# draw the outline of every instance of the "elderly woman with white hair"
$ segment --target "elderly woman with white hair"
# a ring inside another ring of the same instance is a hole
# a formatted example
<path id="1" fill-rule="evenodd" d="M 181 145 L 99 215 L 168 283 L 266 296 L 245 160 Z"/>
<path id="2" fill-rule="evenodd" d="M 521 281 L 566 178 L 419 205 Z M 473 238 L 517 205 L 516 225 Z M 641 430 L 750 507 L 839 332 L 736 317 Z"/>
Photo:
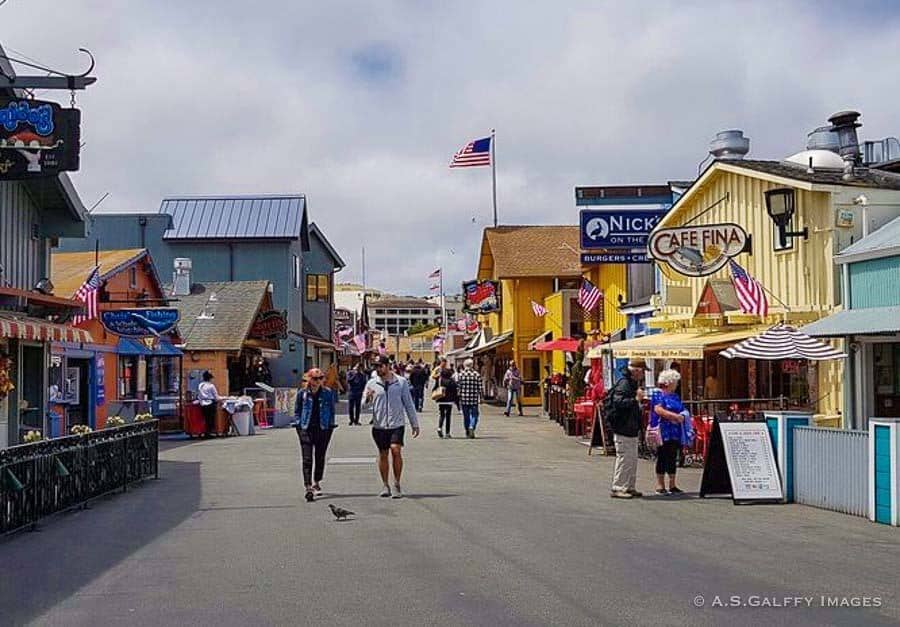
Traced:
<path id="1" fill-rule="evenodd" d="M 684 405 L 676 392 L 681 376 L 677 370 L 666 369 L 659 374 L 657 383 L 659 390 L 653 393 L 650 404 L 650 428 L 659 430 L 661 444 L 657 451 L 656 472 L 658 485 L 656 493 L 662 495 L 683 493 L 676 485 L 677 455 L 682 442 L 683 417 Z M 664 481 L 668 474 L 668 488 Z"/>

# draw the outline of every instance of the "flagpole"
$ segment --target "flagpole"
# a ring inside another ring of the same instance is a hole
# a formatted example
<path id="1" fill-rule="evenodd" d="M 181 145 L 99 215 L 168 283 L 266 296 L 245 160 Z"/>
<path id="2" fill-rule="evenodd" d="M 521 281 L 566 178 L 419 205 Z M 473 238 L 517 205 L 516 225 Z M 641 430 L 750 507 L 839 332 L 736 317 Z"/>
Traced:
<path id="1" fill-rule="evenodd" d="M 496 189 L 496 172 L 495 129 L 491 129 L 491 140 L 490 144 L 491 156 L 492 178 L 492 189 L 493 211 L 493 217 L 494 227 L 498 226 L 497 196 Z"/>
<path id="2" fill-rule="evenodd" d="M 446 307 L 444 290 L 443 285 L 443 270 L 444 269 L 440 268 L 440 273 L 439 280 L 441 299 L 441 304 L 442 320 L 444 325 L 445 333 L 445 337 L 447 332 L 448 327 L 448 323 L 446 313 Z"/>

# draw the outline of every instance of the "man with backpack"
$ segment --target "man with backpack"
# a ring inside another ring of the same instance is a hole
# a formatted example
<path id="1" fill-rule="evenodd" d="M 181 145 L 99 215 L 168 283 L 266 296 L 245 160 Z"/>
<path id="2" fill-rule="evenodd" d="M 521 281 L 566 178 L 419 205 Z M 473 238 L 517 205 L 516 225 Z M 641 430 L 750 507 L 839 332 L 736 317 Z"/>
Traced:
<path id="1" fill-rule="evenodd" d="M 613 431 L 616 451 L 616 459 L 610 497 L 629 499 L 642 496 L 642 493 L 636 490 L 636 478 L 638 454 L 638 439 L 641 422 L 641 404 L 644 394 L 642 386 L 646 364 L 643 359 L 631 359 L 622 377 L 611 388 L 604 401 L 604 411 Z"/>

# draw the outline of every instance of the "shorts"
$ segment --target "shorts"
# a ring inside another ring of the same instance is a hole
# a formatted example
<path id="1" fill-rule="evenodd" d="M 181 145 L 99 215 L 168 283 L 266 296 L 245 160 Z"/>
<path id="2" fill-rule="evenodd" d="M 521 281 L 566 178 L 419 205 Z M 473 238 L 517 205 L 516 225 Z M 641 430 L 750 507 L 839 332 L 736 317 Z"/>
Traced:
<path id="1" fill-rule="evenodd" d="M 372 428 L 372 434 L 373 438 L 379 451 L 387 451 L 392 444 L 398 444 L 402 447 L 404 443 L 405 426 L 401 426 L 393 429 L 386 429 Z"/>

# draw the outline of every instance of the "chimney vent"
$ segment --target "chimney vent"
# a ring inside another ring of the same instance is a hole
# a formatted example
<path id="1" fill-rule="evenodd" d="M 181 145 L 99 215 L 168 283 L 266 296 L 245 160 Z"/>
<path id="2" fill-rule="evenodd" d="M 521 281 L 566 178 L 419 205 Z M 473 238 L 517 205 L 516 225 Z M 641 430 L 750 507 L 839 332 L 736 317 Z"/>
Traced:
<path id="1" fill-rule="evenodd" d="M 856 129 L 862 125 L 857 121 L 860 116 L 859 112 L 853 111 L 842 111 L 831 116 L 828 121 L 832 123 L 831 130 L 837 133 L 839 146 L 839 154 L 844 161 L 844 180 L 851 180 L 853 176 L 853 169 L 859 160 L 860 152 L 857 133 Z"/>
<path id="2" fill-rule="evenodd" d="M 188 296 L 191 292 L 191 278 L 192 262 L 190 258 L 176 258 L 174 261 L 173 286 L 173 296 Z"/>
<path id="3" fill-rule="evenodd" d="M 717 133 L 714 140 L 710 142 L 709 153 L 716 159 L 743 159 L 745 155 L 749 152 L 749 138 L 744 137 L 742 130 L 728 130 Z"/>

